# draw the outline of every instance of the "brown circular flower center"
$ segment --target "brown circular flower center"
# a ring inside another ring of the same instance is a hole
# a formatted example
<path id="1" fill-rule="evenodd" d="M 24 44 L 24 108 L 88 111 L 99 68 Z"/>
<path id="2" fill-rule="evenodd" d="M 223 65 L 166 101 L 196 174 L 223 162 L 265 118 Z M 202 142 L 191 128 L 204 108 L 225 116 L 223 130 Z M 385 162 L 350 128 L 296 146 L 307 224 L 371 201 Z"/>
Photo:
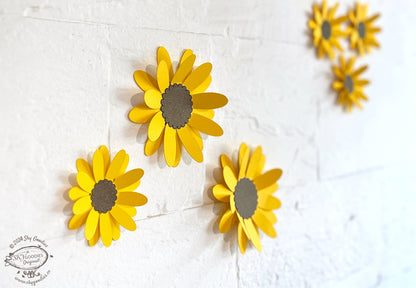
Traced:
<path id="1" fill-rule="evenodd" d="M 258 202 L 258 198 L 256 186 L 254 184 L 250 179 L 246 178 L 241 178 L 238 182 L 235 188 L 234 194 L 234 198 L 235 204 L 237 211 L 242 218 L 247 219 L 251 218 L 256 210 Z"/>
<path id="2" fill-rule="evenodd" d="M 188 122 L 191 116 L 193 110 L 192 105 L 193 107 L 192 97 L 189 90 L 184 86 L 180 84 L 171 84 L 165 91 L 162 95 L 161 106 L 162 115 L 165 121 L 170 127 L 175 129 L 179 129 L 185 126 Z"/>
<path id="3" fill-rule="evenodd" d="M 95 184 L 91 195 L 92 205 L 97 212 L 101 213 L 105 213 L 111 210 L 114 205 L 117 198 L 117 191 L 115 186 L 113 182 L 109 180 L 105 179 Z"/>
<path id="4" fill-rule="evenodd" d="M 325 20 L 322 24 L 321 28 L 322 32 L 322 35 L 324 39 L 328 40 L 331 36 L 332 29 L 330 24 L 329 21 Z"/>
<path id="5" fill-rule="evenodd" d="M 364 22 L 359 22 L 358 27 L 357 29 L 359 34 L 360 38 L 365 38 L 366 34 L 366 27 Z"/>
<path id="6" fill-rule="evenodd" d="M 344 79 L 344 88 L 345 86 L 348 92 L 349 93 L 353 92 L 354 88 L 354 83 L 352 77 L 349 75 L 347 75 Z"/>

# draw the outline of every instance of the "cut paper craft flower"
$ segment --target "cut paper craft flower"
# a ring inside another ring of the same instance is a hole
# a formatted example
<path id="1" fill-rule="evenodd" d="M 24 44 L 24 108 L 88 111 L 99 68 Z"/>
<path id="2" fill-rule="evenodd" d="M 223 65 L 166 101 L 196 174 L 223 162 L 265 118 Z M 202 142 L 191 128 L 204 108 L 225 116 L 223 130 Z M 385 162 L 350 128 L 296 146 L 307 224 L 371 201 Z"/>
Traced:
<path id="1" fill-rule="evenodd" d="M 182 144 L 194 160 L 198 162 L 203 162 L 203 143 L 200 132 L 213 136 L 221 136 L 223 132 L 222 128 L 212 120 L 214 116 L 214 109 L 225 106 L 229 100 L 223 95 L 218 93 L 205 92 L 211 82 L 210 74 L 212 67 L 211 63 L 205 63 L 193 70 L 196 56 L 189 49 L 184 52 L 175 74 L 168 51 L 163 47 L 159 47 L 157 54 L 157 80 L 144 71 L 134 71 L 134 78 L 139 87 L 144 91 L 144 103 L 132 109 L 129 114 L 129 119 L 136 123 L 149 123 L 148 134 L 148 139 L 145 146 L 145 154 L 149 156 L 155 153 L 163 141 L 165 159 L 168 166 L 175 167 L 180 163 Z"/>
<path id="2" fill-rule="evenodd" d="M 361 74 L 369 67 L 367 66 L 363 66 L 356 70 L 352 70 L 356 59 L 357 58 L 353 57 L 346 64 L 344 57 L 341 55 L 340 60 L 341 67 L 333 66 L 334 72 L 337 78 L 337 80 L 333 82 L 333 88 L 340 93 L 338 99 L 340 104 L 347 107 L 349 113 L 350 111 L 351 113 L 353 105 L 357 106 L 361 109 L 363 108 L 360 102 L 361 99 L 367 101 L 368 99 L 365 95 L 362 87 L 371 83 L 367 80 L 359 78 Z"/>
<path id="3" fill-rule="evenodd" d="M 238 161 L 238 166 L 234 166 L 230 158 L 223 154 L 220 159 L 223 171 L 224 183 L 213 186 L 213 194 L 216 199 L 229 204 L 228 208 L 221 218 L 219 224 L 219 231 L 226 234 L 237 220 L 238 224 L 238 241 L 241 253 L 244 254 L 247 246 L 247 240 L 251 241 L 258 251 L 262 251 L 258 228 L 272 238 L 276 237 L 276 232 L 273 226 L 278 220 L 272 210 L 277 209 L 281 206 L 281 201 L 272 195 L 278 188 L 277 180 L 282 176 L 282 169 L 275 169 L 262 173 L 265 162 L 265 157 L 260 146 L 258 146 L 250 158 L 250 151 L 246 144 L 242 143 L 240 147 Z"/>
<path id="4" fill-rule="evenodd" d="M 350 48 L 358 50 L 360 55 L 364 56 L 366 52 L 370 53 L 372 46 L 379 48 L 380 46 L 375 37 L 375 33 L 381 32 L 381 28 L 373 26 L 373 22 L 380 16 L 380 14 L 376 14 L 369 18 L 367 16 L 368 4 L 362 5 L 357 2 L 355 11 L 349 11 L 348 16 L 351 23 L 351 26 L 347 28 L 346 32 L 350 37 Z"/>
<path id="5" fill-rule="evenodd" d="M 104 245 L 109 247 L 113 240 L 118 240 L 120 236 L 120 225 L 133 232 L 136 228 L 136 224 L 132 218 L 136 215 L 136 208 L 133 206 L 141 206 L 147 203 L 147 198 L 143 195 L 139 193 L 133 192 L 140 184 L 140 180 L 144 173 L 142 169 L 137 169 L 131 170 L 125 173 L 129 161 L 129 157 L 124 150 L 119 151 L 110 163 L 109 149 L 105 146 L 101 146 L 93 155 L 92 166 L 85 159 L 78 159 L 76 163 L 78 171 L 77 177 L 78 186 L 72 187 L 69 192 L 69 197 L 74 201 L 73 210 L 74 215 L 69 222 L 69 229 L 79 229 L 85 222 L 85 236 L 88 241 L 90 246 L 94 246 L 101 236 Z"/>
<path id="6" fill-rule="evenodd" d="M 344 37 L 347 35 L 340 30 L 340 24 L 347 20 L 347 16 L 344 16 L 337 18 L 334 17 L 336 11 L 338 7 L 338 3 L 334 6 L 328 11 L 327 1 L 323 1 L 322 6 L 322 11 L 320 11 L 316 3 L 313 7 L 314 11 L 314 20 L 310 20 L 308 24 L 313 31 L 313 41 L 314 45 L 318 47 L 318 57 L 321 58 L 326 54 L 332 59 L 334 56 L 334 52 L 332 47 L 336 47 L 338 50 L 343 51 L 343 50 L 338 40 L 339 37 Z"/>

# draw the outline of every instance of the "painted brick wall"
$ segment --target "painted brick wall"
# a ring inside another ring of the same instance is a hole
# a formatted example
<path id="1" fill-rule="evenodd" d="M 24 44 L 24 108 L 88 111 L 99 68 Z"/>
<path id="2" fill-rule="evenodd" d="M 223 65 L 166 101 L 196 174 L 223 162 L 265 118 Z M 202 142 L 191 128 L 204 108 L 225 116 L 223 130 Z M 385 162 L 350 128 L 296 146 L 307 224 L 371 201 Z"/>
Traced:
<path id="1" fill-rule="evenodd" d="M 38 235 L 46 240 L 54 257 L 50 264 L 51 274 L 37 287 L 402 287 L 416 287 L 416 121 L 415 112 L 416 42 L 414 38 L 416 2 L 411 0 L 390 1 L 370 0 L 370 13 L 381 12 L 382 16 L 377 23 L 384 29 L 379 38 L 383 48 L 357 62 L 371 66 L 365 76 L 373 82 L 366 91 L 370 99 L 363 112 L 357 111 L 350 115 L 335 105 L 335 95 L 329 86 L 333 79 L 330 60 L 318 60 L 310 43 L 307 22 L 312 10 L 312 0 L 229 0 L 176 0 L 68 1 L 0 0 L 0 126 L 2 134 L 0 144 L 0 193 L 2 201 L 0 212 L 0 254 L 2 258 L 10 252 L 9 243 L 19 235 Z M 211 90 L 223 93 L 229 97 L 229 105 L 217 111 L 215 119 L 225 129 L 223 138 L 205 137 L 205 162 L 199 165 L 187 156 L 177 169 L 170 169 L 162 162 L 162 154 L 146 157 L 143 152 L 147 127 L 128 122 L 127 113 L 134 105 L 143 101 L 143 94 L 133 81 L 132 74 L 137 69 L 155 70 L 157 47 L 163 45 L 170 51 L 173 59 L 179 59 L 184 48 L 193 48 L 198 64 L 208 61 L 213 63 Z M 122 231 L 121 239 L 107 249 L 100 244 L 92 248 L 87 246 L 82 229 L 74 232 L 67 229 L 72 206 L 66 193 L 74 182 L 76 158 L 89 156 L 101 144 L 109 145 L 112 153 L 124 148 L 131 155 L 129 168 L 140 167 L 146 171 L 139 190 L 148 196 L 150 202 L 139 210 L 135 218 L 138 228 L 135 232 Z M 267 157 L 266 169 L 281 167 L 284 171 L 277 194 L 284 204 L 277 214 L 278 239 L 271 239 L 261 234 L 264 252 L 258 253 L 252 246 L 244 256 L 238 252 L 236 232 L 224 235 L 218 232 L 218 217 L 224 208 L 212 200 L 209 189 L 214 185 L 220 153 L 231 153 L 235 158 L 239 144 L 244 140 L 252 147 L 261 144 Z M 15 281 L 11 267 L 1 267 L 0 272 L 0 287 L 29 287 Z M 344 12 L 353 5 L 353 1 L 342 1 L 339 11 Z"/>

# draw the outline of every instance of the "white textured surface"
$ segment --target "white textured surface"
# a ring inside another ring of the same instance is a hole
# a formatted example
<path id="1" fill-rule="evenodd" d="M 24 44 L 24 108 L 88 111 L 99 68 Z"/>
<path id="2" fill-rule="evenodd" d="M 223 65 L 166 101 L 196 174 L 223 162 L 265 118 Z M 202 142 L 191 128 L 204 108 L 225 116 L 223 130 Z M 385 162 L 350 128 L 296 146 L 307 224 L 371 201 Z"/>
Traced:
<path id="1" fill-rule="evenodd" d="M 312 0 L 163 1 L 159 0 L 88 1 L 82 0 L 70 1 L 0 0 L 0 126 L 2 133 L 0 144 L 0 193 L 3 205 L 0 211 L 0 255 L 2 259 L 9 251 L 8 244 L 19 235 L 35 234 L 46 239 L 54 256 L 50 275 L 38 287 L 255 287 L 416 287 L 416 122 L 415 111 L 416 43 L 414 36 L 416 5 L 412 0 L 391 1 L 379 0 L 370 1 L 370 13 L 381 11 L 382 16 L 378 23 L 384 29 L 379 38 L 383 48 L 358 62 L 371 65 L 366 75 L 373 83 L 366 91 L 371 101 L 365 104 L 365 111 L 348 115 L 334 104 L 335 95 L 330 88 L 332 77 L 329 60 L 316 60 L 314 49 L 310 47 L 306 22 L 312 8 Z M 210 90 L 228 95 L 229 104 L 216 113 L 215 119 L 224 129 L 224 137 L 205 139 L 205 162 L 199 165 L 188 157 L 175 170 L 164 166 L 160 155 L 146 157 L 143 153 L 146 129 L 128 121 L 127 114 L 134 104 L 141 103 L 143 94 L 131 78 L 136 69 L 155 69 L 156 47 L 164 45 L 177 62 L 184 48 L 193 48 L 199 62 L 213 62 L 213 80 Z M 124 147 L 131 156 L 130 168 L 141 167 L 146 171 L 139 190 L 148 196 L 149 203 L 138 210 L 136 232 L 122 232 L 121 238 L 108 249 L 101 244 L 91 248 L 86 245 L 82 230 L 70 231 L 66 228 L 72 206 L 66 195 L 74 181 L 75 159 L 89 156 L 101 144 L 109 145 L 113 154 Z M 281 167 L 284 171 L 277 194 L 284 206 L 278 211 L 278 238 L 271 239 L 262 234 L 263 252 L 259 253 L 251 247 L 245 255 L 239 254 L 235 234 L 219 234 L 217 218 L 223 210 L 222 204 L 215 204 L 209 195 L 218 169 L 218 156 L 223 153 L 235 154 L 242 140 L 253 146 L 261 144 L 267 156 L 266 168 Z M 14 280 L 11 268 L 3 267 L 0 271 L 0 287 L 25 287 Z M 353 1 L 343 1 L 339 11 L 344 12 L 352 6 Z"/>

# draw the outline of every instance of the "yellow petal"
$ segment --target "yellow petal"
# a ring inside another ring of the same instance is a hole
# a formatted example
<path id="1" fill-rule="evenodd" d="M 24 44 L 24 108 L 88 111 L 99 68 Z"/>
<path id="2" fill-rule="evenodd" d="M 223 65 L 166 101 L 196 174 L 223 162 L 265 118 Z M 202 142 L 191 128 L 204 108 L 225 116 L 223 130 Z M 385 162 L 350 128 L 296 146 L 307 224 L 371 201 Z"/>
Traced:
<path id="1" fill-rule="evenodd" d="M 193 132 L 193 135 L 198 144 L 199 147 L 202 152 L 203 146 L 203 141 L 201 137 L 200 132 L 196 129 L 189 126 L 191 131 Z"/>
<path id="2" fill-rule="evenodd" d="M 89 193 L 91 192 L 95 185 L 95 181 L 87 174 L 83 172 L 79 172 L 77 175 L 77 181 L 80 187 L 84 190 Z"/>
<path id="3" fill-rule="evenodd" d="M 233 225 L 236 219 L 237 218 L 235 213 L 231 212 L 231 210 L 227 210 L 223 215 L 219 223 L 219 230 L 221 233 L 225 233 L 229 231 L 229 230 Z"/>
<path id="4" fill-rule="evenodd" d="M 142 194 L 134 192 L 119 192 L 117 196 L 117 204 L 132 206 L 140 206 L 145 205 L 148 201 L 147 197 Z"/>
<path id="5" fill-rule="evenodd" d="M 360 68 L 352 73 L 351 76 L 354 77 L 358 76 L 362 73 L 367 70 L 368 66 L 364 66 Z"/>
<path id="6" fill-rule="evenodd" d="M 197 129 L 203 133 L 213 136 L 220 136 L 224 133 L 223 132 L 222 128 L 216 123 L 210 119 L 195 113 L 192 113 L 192 115 L 188 123 L 190 126 Z"/>
<path id="7" fill-rule="evenodd" d="M 262 210 L 262 214 L 263 212 L 264 214 L 272 224 L 278 223 L 277 222 L 277 218 L 274 213 L 273 211 L 269 210 L 270 211 L 264 210 Z"/>
<path id="8" fill-rule="evenodd" d="M 263 154 L 262 153 L 261 158 L 258 164 L 255 174 L 254 174 L 252 179 L 254 179 L 261 175 L 263 171 L 265 163 L 265 155 Z"/>
<path id="9" fill-rule="evenodd" d="M 69 229 L 74 230 L 79 228 L 85 223 L 87 218 L 89 214 L 89 211 L 87 211 L 81 214 L 74 215 L 71 219 L 68 224 Z"/>
<path id="10" fill-rule="evenodd" d="M 82 214 L 92 208 L 90 196 L 86 196 L 77 200 L 74 204 L 72 209 L 74 214 Z"/>
<path id="11" fill-rule="evenodd" d="M 368 23 L 370 23 L 377 19 L 378 17 L 379 19 L 380 14 L 375 14 L 375 15 L 370 18 L 369 18 L 366 20 L 365 21 L 366 25 Z"/>
<path id="12" fill-rule="evenodd" d="M 228 103 L 228 99 L 224 95 L 217 93 L 201 93 L 199 94 L 194 94 L 192 97 L 193 104 L 193 108 L 200 109 L 212 109 L 219 108 L 224 106 Z"/>
<path id="13" fill-rule="evenodd" d="M 237 180 L 234 173 L 233 172 L 229 166 L 225 166 L 227 167 L 224 167 L 223 172 L 224 179 L 228 187 L 231 191 L 234 191 L 237 184 Z"/>
<path id="14" fill-rule="evenodd" d="M 177 167 L 179 164 L 181 159 L 181 155 L 182 145 L 180 142 L 179 136 L 176 132 L 176 141 L 177 143 L 176 148 L 176 152 L 175 161 L 173 167 Z"/>
<path id="15" fill-rule="evenodd" d="M 195 138 L 193 133 L 190 127 L 186 124 L 183 128 L 177 130 L 177 132 L 181 141 L 185 148 L 193 159 L 198 162 L 202 162 L 203 160 L 203 155 L 201 150 L 196 139 Z"/>
<path id="16" fill-rule="evenodd" d="M 187 77 L 183 83 L 191 93 L 208 78 L 212 69 L 212 64 L 210 63 L 204 63 L 198 67 Z"/>
<path id="17" fill-rule="evenodd" d="M 333 86 L 332 84 L 334 90 L 339 91 L 344 88 L 344 84 L 343 83 L 339 81 L 337 81 L 333 82 Z"/>
<path id="18" fill-rule="evenodd" d="M 152 109 L 147 107 L 147 105 L 143 103 L 139 105 L 132 109 L 129 113 L 129 119 L 133 122 L 138 123 L 140 124 L 149 122 L 158 111 L 159 110 Z M 155 90 L 150 90 L 153 91 Z"/>
<path id="19" fill-rule="evenodd" d="M 149 138 L 146 142 L 145 147 L 145 155 L 150 156 L 154 154 L 159 148 L 162 142 L 163 138 L 163 134 L 161 134 L 161 136 L 155 141 L 151 141 Z"/>
<path id="20" fill-rule="evenodd" d="M 183 81 L 193 69 L 193 65 L 195 61 L 196 56 L 193 54 L 188 57 L 187 57 L 185 61 L 179 65 L 178 69 L 175 74 L 172 80 L 172 84 L 175 83 L 182 83 Z"/>
<path id="21" fill-rule="evenodd" d="M 257 250 L 261 252 L 262 250 L 259 234 L 257 229 L 254 225 L 251 219 L 244 219 L 245 226 L 246 226 L 249 237 L 249 238 Z"/>
<path id="22" fill-rule="evenodd" d="M 261 209 L 257 209 L 255 213 L 252 218 L 257 226 L 267 235 L 272 238 L 275 238 L 277 234 L 273 226 L 273 225 L 262 211 Z"/>
<path id="23" fill-rule="evenodd" d="M 173 77 L 173 69 L 171 59 L 167 50 L 163 47 L 159 47 L 157 53 L 157 61 L 159 65 L 163 60 L 166 64 L 169 72 L 169 82 Z"/>
<path id="24" fill-rule="evenodd" d="M 196 94 L 205 92 L 208 88 L 212 81 L 212 79 L 211 75 L 210 75 L 196 88 L 191 92 L 194 94 Z"/>
<path id="25" fill-rule="evenodd" d="M 278 185 L 279 184 L 275 183 L 271 185 L 266 188 L 263 189 L 258 191 L 259 194 L 272 194 L 278 189 Z"/>
<path id="26" fill-rule="evenodd" d="M 85 232 L 85 236 L 87 240 L 91 240 L 94 235 L 96 231 L 98 225 L 99 219 L 99 215 L 100 215 L 95 209 L 91 209 L 91 210 L 86 221 Z"/>
<path id="27" fill-rule="evenodd" d="M 233 192 L 228 189 L 227 187 L 222 184 L 218 184 L 213 187 L 213 194 L 216 199 L 223 202 L 230 202 L 230 197 Z"/>
<path id="28" fill-rule="evenodd" d="M 195 113 L 210 119 L 213 119 L 215 115 L 215 114 L 214 110 L 210 109 L 193 109 L 192 113 Z"/>
<path id="29" fill-rule="evenodd" d="M 270 170 L 254 179 L 254 181 L 253 181 L 256 186 L 257 190 L 261 190 L 268 187 L 269 186 L 273 185 L 274 183 L 278 181 L 282 174 L 282 170 L 280 169 L 272 169 L 274 170 Z"/>
<path id="30" fill-rule="evenodd" d="M 144 71 L 138 70 L 134 72 L 134 78 L 138 86 L 144 91 L 146 91 L 152 89 L 157 90 L 158 88 L 156 80 L 150 75 L 146 72 Z"/>
<path id="31" fill-rule="evenodd" d="M 104 167 L 104 175 L 105 175 L 108 169 L 110 162 L 110 157 L 108 149 L 105 145 L 102 145 L 99 149 L 101 152 L 103 157 Z"/>
<path id="32" fill-rule="evenodd" d="M 187 49 L 183 54 L 181 58 L 180 63 L 181 65 L 189 56 L 193 55 L 193 51 L 191 49 Z"/>
<path id="33" fill-rule="evenodd" d="M 247 237 L 243 229 L 243 226 L 240 222 L 238 225 L 238 241 L 240 250 L 242 254 L 244 254 L 246 250 L 247 242 Z"/>
<path id="34" fill-rule="evenodd" d="M 249 161 L 246 174 L 246 178 L 247 177 L 253 180 L 256 175 L 257 170 L 263 154 L 262 153 L 262 149 L 259 145 L 253 153 Z"/>
<path id="35" fill-rule="evenodd" d="M 116 187 L 119 192 L 124 190 L 125 191 L 133 191 L 137 188 L 139 183 L 140 183 L 140 180 L 144 174 L 144 172 L 142 169 L 138 168 L 139 169 L 134 169 L 129 171 L 123 175 L 122 175 L 118 177 L 114 180 L 114 183 Z"/>
<path id="36" fill-rule="evenodd" d="M 268 210 L 272 210 L 277 209 L 281 207 L 281 203 L 280 200 L 275 197 L 271 195 L 265 195 L 260 194 L 258 200 L 258 206 L 263 209 Z"/>
<path id="37" fill-rule="evenodd" d="M 120 226 L 117 222 L 111 215 L 110 213 L 111 224 L 112 228 L 112 239 L 114 240 L 118 240 L 120 237 Z"/>
<path id="38" fill-rule="evenodd" d="M 76 165 L 78 172 L 83 172 L 90 176 L 91 179 L 94 179 L 92 169 L 89 163 L 85 160 L 81 158 L 80 158 L 76 160 Z"/>
<path id="39" fill-rule="evenodd" d="M 176 133 L 177 135 L 177 130 L 172 128 L 168 125 L 166 125 L 164 136 L 164 154 L 167 165 L 171 167 L 175 164 L 177 147 L 177 138 Z"/>
<path id="40" fill-rule="evenodd" d="M 243 143 L 240 145 L 239 154 L 239 174 L 238 179 L 244 178 L 246 174 L 247 166 L 249 158 L 249 153 L 250 153 L 249 149 L 245 143 Z"/>
<path id="41" fill-rule="evenodd" d="M 89 196 L 89 193 L 86 192 L 77 186 L 74 187 L 73 187 L 69 190 L 68 194 L 71 200 L 75 201 L 83 197 L 88 196 Z"/>
<path id="42" fill-rule="evenodd" d="M 221 163 L 223 170 L 226 166 L 230 167 L 230 168 L 235 176 L 236 178 L 237 176 L 236 170 L 234 166 L 234 165 L 231 160 L 227 155 L 223 154 L 220 157 Z"/>
<path id="43" fill-rule="evenodd" d="M 132 231 L 136 230 L 136 224 L 133 220 L 123 209 L 119 208 L 117 204 L 111 209 L 110 213 L 116 220 L 119 224 L 128 230 Z"/>
<path id="44" fill-rule="evenodd" d="M 327 5 L 327 1 L 324 0 L 322 4 L 322 17 L 323 19 L 327 19 L 327 11 L 328 13 Z"/>
<path id="45" fill-rule="evenodd" d="M 165 127 L 165 121 L 162 115 L 162 113 L 160 110 L 153 118 L 150 122 L 148 130 L 148 136 L 150 140 L 155 141 L 159 138 L 163 131 Z"/>
<path id="46" fill-rule="evenodd" d="M 99 181 L 104 179 L 105 172 L 104 169 L 104 161 L 103 156 L 101 152 L 101 150 L 97 149 L 99 150 L 96 150 L 93 156 L 93 170 L 95 182 L 98 183 Z"/>
<path id="47" fill-rule="evenodd" d="M 118 204 L 117 204 L 119 208 L 125 211 L 130 217 L 134 217 L 137 213 L 137 211 L 135 207 L 133 206 L 129 206 Z"/>
<path id="48" fill-rule="evenodd" d="M 100 237 L 100 231 L 99 226 L 98 224 L 95 232 L 93 236 L 90 240 L 88 240 L 89 245 L 91 246 L 95 246 L 98 241 Z"/>
<path id="49" fill-rule="evenodd" d="M 147 90 L 144 95 L 144 98 L 146 105 L 152 109 L 160 109 L 161 105 L 162 95 L 159 91 L 155 90 Z"/>
<path id="50" fill-rule="evenodd" d="M 234 196 L 233 192 L 230 196 L 230 208 L 233 213 L 237 212 L 236 211 Z M 239 218 L 240 220 L 240 217 L 238 213 L 237 214 L 237 215 Z"/>
<path id="51" fill-rule="evenodd" d="M 106 175 L 106 179 L 113 181 L 116 177 L 118 177 L 125 164 L 126 157 L 128 157 L 128 156 L 125 151 L 126 150 L 120 150 L 113 159 L 110 164 Z"/>
<path id="52" fill-rule="evenodd" d="M 105 246 L 108 247 L 111 245 L 112 239 L 112 226 L 110 217 L 109 213 L 101 213 L 100 216 L 100 226 L 101 238 Z"/>
<path id="53" fill-rule="evenodd" d="M 163 93 L 165 92 L 166 88 L 170 87 L 169 86 L 169 74 L 168 67 L 165 61 L 161 61 L 158 66 L 157 71 L 157 80 L 160 92 Z"/>

